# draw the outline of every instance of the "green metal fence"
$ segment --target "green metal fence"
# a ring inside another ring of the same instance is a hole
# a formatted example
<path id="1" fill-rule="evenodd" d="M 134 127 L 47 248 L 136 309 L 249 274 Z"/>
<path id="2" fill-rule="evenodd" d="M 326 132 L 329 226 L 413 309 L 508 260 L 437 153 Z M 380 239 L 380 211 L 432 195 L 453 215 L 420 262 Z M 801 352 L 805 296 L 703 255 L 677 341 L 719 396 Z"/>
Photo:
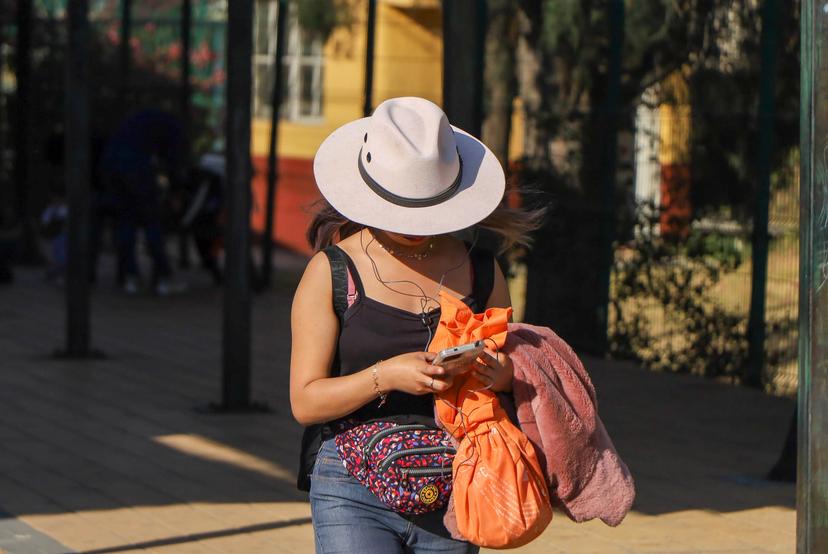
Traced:
<path id="1" fill-rule="evenodd" d="M 747 327 L 750 306 L 752 263 L 751 240 L 752 219 L 751 190 L 731 182 L 713 182 L 693 174 L 709 174 L 710 157 L 700 158 L 692 146 L 685 164 L 690 203 L 698 202 L 681 235 L 666 236 L 664 210 L 669 211 L 670 199 L 664 199 L 675 164 L 663 159 L 663 130 L 691 126 L 698 117 L 671 110 L 638 110 L 635 138 L 630 141 L 634 168 L 630 187 L 638 206 L 635 222 L 616 244 L 609 327 L 612 351 L 616 356 L 636 358 L 653 369 L 690 372 L 740 383 L 748 362 Z M 768 278 L 766 288 L 766 325 L 764 389 L 775 394 L 790 395 L 797 391 L 797 339 L 799 239 L 799 149 L 789 149 L 772 174 L 769 216 Z M 712 199 L 694 193 L 693 189 L 716 189 Z M 748 129 L 754 114 L 748 111 L 739 116 Z M 676 131 L 693 143 L 693 128 Z M 714 124 L 735 127 L 735 115 Z M 749 167 L 750 159 L 741 162 Z"/>

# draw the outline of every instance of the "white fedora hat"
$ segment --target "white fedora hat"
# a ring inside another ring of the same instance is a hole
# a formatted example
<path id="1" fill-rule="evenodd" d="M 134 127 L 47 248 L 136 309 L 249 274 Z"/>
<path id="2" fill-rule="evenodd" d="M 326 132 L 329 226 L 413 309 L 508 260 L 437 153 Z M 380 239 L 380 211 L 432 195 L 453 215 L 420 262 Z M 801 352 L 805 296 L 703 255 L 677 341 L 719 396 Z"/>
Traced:
<path id="1" fill-rule="evenodd" d="M 331 133 L 320 146 L 314 158 L 314 174 L 319 190 L 335 210 L 352 221 L 391 232 L 412 235 L 431 235 L 447 233 L 470 227 L 490 214 L 500 204 L 505 188 L 505 176 L 499 161 L 482 142 L 458 128 L 451 126 L 442 110 L 430 101 L 414 96 L 386 100 L 377 107 L 371 117 L 350 122 Z"/>

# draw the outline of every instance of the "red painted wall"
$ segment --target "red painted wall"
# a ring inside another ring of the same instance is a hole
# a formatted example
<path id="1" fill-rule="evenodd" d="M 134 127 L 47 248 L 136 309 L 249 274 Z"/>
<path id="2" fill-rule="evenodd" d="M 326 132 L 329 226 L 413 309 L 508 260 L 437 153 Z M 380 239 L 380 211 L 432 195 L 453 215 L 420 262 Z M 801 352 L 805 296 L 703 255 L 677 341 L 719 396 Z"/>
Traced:
<path id="1" fill-rule="evenodd" d="M 312 159 L 280 158 L 278 162 L 279 177 L 277 184 L 274 238 L 278 245 L 306 254 L 312 253 L 305 238 L 305 233 L 311 218 L 311 206 L 320 196 L 313 177 Z M 253 190 L 251 224 L 254 232 L 261 234 L 265 225 L 267 182 L 267 158 L 263 156 L 253 158 L 255 170 L 252 185 Z"/>
<path id="2" fill-rule="evenodd" d="M 685 239 L 689 232 L 692 215 L 692 207 L 690 195 L 691 185 L 690 164 L 661 164 L 661 181 L 660 186 L 662 210 L 660 217 L 660 229 L 663 236 L 675 239 Z"/>

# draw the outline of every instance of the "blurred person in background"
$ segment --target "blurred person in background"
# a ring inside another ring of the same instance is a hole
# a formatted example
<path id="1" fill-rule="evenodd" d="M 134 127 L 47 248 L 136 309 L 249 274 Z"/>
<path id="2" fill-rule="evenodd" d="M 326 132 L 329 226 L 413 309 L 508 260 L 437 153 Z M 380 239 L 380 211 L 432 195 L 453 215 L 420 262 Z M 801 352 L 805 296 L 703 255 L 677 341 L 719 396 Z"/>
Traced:
<path id="1" fill-rule="evenodd" d="M 201 156 L 191 173 L 189 181 L 182 195 L 182 207 L 178 222 L 179 230 L 185 237 L 192 236 L 199 256 L 202 268 L 209 272 L 215 284 L 219 286 L 222 282 L 222 273 L 218 259 L 222 244 L 223 199 L 225 186 L 226 164 L 224 154 L 208 153 Z"/>
<path id="2" fill-rule="evenodd" d="M 160 110 L 146 109 L 132 114 L 119 125 L 105 146 L 101 162 L 101 174 L 112 200 L 115 219 L 115 241 L 118 254 L 118 282 L 128 294 L 136 294 L 141 288 L 140 272 L 136 252 L 137 230 L 143 229 L 147 248 L 153 261 L 154 269 L 151 285 L 156 294 L 167 295 L 184 291 L 187 285 L 171 279 L 172 272 L 165 244 L 165 235 L 162 223 L 162 201 L 167 192 L 184 186 L 188 178 L 187 159 L 187 143 L 181 122 L 173 115 Z"/>
<path id="3" fill-rule="evenodd" d="M 40 216 L 40 235 L 49 242 L 49 263 L 46 275 L 49 280 L 59 285 L 64 282 L 68 255 L 68 206 L 66 197 L 65 174 L 65 136 L 63 130 L 58 127 L 46 140 L 44 144 L 45 159 L 51 169 L 50 188 L 50 199 Z M 101 248 L 106 220 L 111 216 L 111 204 L 101 183 L 99 167 L 104 142 L 99 133 L 93 132 L 89 145 L 90 151 L 89 181 L 90 191 L 90 231 L 91 251 L 89 281 L 95 283 L 97 275 L 97 263 Z"/>
<path id="4" fill-rule="evenodd" d="M 64 194 L 55 192 L 41 215 L 40 226 L 41 235 L 50 242 L 49 255 L 49 261 L 46 274 L 47 279 L 60 286 L 64 284 L 68 257 L 68 232 L 67 228 L 68 216 L 68 207 Z"/>

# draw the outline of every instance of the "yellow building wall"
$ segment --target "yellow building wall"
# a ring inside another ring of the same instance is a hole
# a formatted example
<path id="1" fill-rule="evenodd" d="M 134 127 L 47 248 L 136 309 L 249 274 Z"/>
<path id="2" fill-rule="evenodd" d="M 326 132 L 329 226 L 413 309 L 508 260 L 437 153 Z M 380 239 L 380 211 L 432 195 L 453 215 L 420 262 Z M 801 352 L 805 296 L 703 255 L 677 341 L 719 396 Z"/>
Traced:
<path id="1" fill-rule="evenodd" d="M 323 66 L 322 116 L 318 119 L 302 121 L 281 120 L 278 131 L 278 153 L 279 157 L 311 158 L 323 139 L 335 129 L 345 123 L 361 116 L 362 94 L 362 85 L 364 78 L 365 34 L 365 18 L 363 13 L 355 13 L 352 27 L 336 29 L 325 44 Z M 266 156 L 269 148 L 270 118 L 265 119 L 254 119 L 252 123 L 252 141 L 251 148 L 253 156 Z"/>
<path id="2" fill-rule="evenodd" d="M 389 98 L 404 96 L 420 96 L 441 106 L 442 100 L 442 17 L 440 8 L 423 8 L 401 9 L 379 1 L 377 13 L 378 19 L 375 56 L 374 91 L 375 105 Z"/>
<path id="3" fill-rule="evenodd" d="M 379 0 L 377 8 L 374 78 L 374 106 L 391 97 L 404 96 L 420 96 L 440 104 L 442 100 L 442 63 L 441 12 L 437 3 L 412 3 L 415 7 L 399 7 Z M 323 86 L 323 105 L 321 118 L 309 121 L 282 121 L 279 127 L 278 153 L 280 157 L 311 159 L 323 139 L 341 125 L 362 116 L 366 29 L 367 2 L 355 3 L 351 25 L 334 31 L 324 47 Z M 255 119 L 252 123 L 252 141 L 251 148 L 253 156 L 266 156 L 269 148 L 270 119 Z"/>
<path id="4" fill-rule="evenodd" d="M 690 160 L 691 129 L 692 125 L 689 87 L 685 76 L 680 70 L 667 77 L 662 85 L 671 101 L 659 105 L 659 136 L 660 140 L 659 161 L 662 165 L 683 164 L 688 164 Z"/>

